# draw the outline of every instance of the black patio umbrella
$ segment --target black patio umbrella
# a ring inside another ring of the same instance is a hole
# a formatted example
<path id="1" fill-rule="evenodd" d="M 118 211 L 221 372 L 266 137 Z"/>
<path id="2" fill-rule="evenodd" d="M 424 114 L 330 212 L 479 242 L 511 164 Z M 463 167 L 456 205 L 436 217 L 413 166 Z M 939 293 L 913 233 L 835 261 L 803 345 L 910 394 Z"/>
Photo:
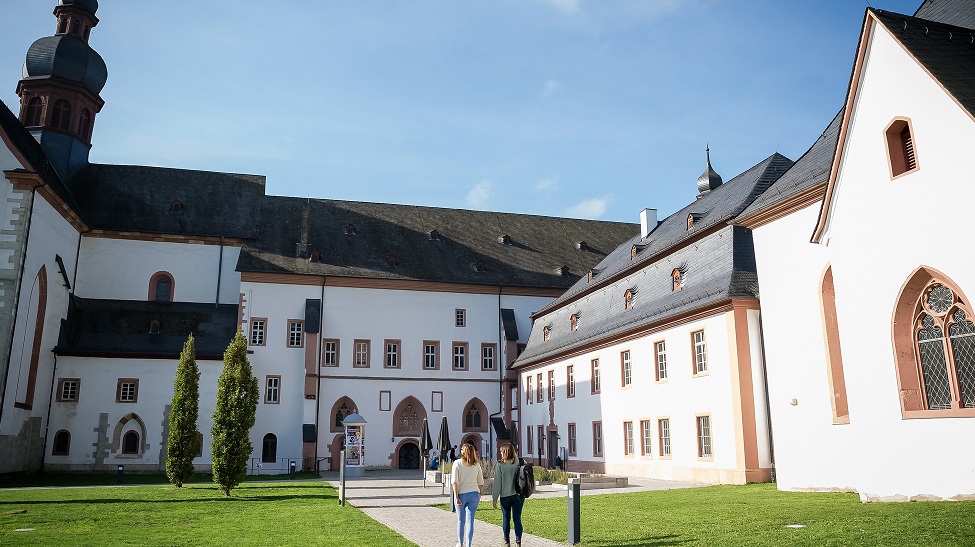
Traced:
<path id="1" fill-rule="evenodd" d="M 433 447 L 433 443 L 431 437 L 427 418 L 424 418 L 422 423 L 420 435 L 420 445 L 419 447 L 421 454 L 426 455 Z"/>
<path id="2" fill-rule="evenodd" d="M 443 415 L 436 448 L 440 454 L 441 462 L 444 458 L 444 454 L 449 453 L 452 445 L 449 439 L 448 425 L 446 416 Z"/>

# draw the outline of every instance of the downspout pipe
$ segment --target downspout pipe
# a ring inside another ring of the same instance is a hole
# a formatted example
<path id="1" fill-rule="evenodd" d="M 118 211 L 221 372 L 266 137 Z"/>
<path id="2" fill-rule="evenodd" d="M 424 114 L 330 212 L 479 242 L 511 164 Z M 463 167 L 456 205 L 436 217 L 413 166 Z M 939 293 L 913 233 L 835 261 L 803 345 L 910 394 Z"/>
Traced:
<path id="1" fill-rule="evenodd" d="M 225 240 L 225 236 L 220 236 L 219 256 L 218 263 L 218 272 L 216 288 L 215 307 L 219 307 L 219 300 L 222 276 L 222 267 L 224 251 Z"/>
<path id="2" fill-rule="evenodd" d="M 326 280 L 326 276 L 322 277 L 319 331 L 316 343 L 318 345 L 317 358 L 316 401 L 315 424 L 315 457 L 316 469 L 318 465 L 319 450 L 321 399 L 322 365 L 323 356 L 322 355 L 322 342 L 324 333 L 325 303 L 324 297 Z"/>
<path id="3" fill-rule="evenodd" d="M 504 369 L 502 356 L 504 348 L 503 324 L 501 296 L 503 287 L 498 286 L 498 304 L 497 308 L 498 328 L 498 349 L 495 358 L 496 366 L 499 376 L 499 411 L 489 415 L 489 421 L 491 424 L 489 427 L 489 448 L 492 461 L 496 453 L 493 442 L 496 436 L 493 425 L 493 418 L 502 415 L 504 411 Z"/>

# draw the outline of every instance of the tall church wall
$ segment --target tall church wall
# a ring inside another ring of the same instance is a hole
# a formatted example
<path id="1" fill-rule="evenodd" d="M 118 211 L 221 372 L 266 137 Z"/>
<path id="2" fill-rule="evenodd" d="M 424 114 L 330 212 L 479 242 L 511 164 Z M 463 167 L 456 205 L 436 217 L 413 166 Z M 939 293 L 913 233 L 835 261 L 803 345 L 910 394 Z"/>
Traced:
<path id="1" fill-rule="evenodd" d="M 93 237 L 83 237 L 78 278 L 77 295 L 85 298 L 129 300 L 148 300 L 150 281 L 157 272 L 166 272 L 173 277 L 173 301 L 213 303 L 217 298 L 218 279 L 220 288 L 219 304 L 238 304 L 240 275 L 235 268 L 241 248 L 234 246 L 223 246 L 215 245 L 147 241 Z"/>
<path id="2" fill-rule="evenodd" d="M 57 342 L 61 320 L 66 314 L 69 291 L 55 256 L 61 256 L 69 282 L 74 271 L 78 232 L 39 194 L 34 198 L 28 245 L 25 256 L 23 287 L 20 291 L 3 399 L 2 416 L 0 423 L 0 473 L 39 469 L 41 464 L 44 436 L 43 429 L 52 390 L 52 379 L 55 363 L 53 349 Z M 37 328 L 39 314 L 43 314 L 41 329 Z"/>
<path id="3" fill-rule="evenodd" d="M 7 374 L 18 291 L 21 279 L 21 262 L 23 257 L 26 229 L 29 218 L 31 192 L 15 189 L 10 181 L 5 178 L 0 181 L 0 387 L 4 385 L 3 380 Z M 6 146 L 0 146 L 0 172 L 23 167 Z M 0 389 L 0 405 L 4 404 L 3 390 Z"/>

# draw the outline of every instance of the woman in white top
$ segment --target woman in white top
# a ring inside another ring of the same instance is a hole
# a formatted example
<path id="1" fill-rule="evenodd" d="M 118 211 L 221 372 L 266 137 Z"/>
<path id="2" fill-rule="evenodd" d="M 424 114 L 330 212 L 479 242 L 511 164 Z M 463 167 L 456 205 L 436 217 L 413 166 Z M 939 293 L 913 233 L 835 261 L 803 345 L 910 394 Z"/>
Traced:
<path id="1" fill-rule="evenodd" d="M 454 496 L 456 500 L 458 522 L 457 526 L 458 538 L 457 547 L 472 546 L 474 519 L 484 481 L 483 475 L 474 446 L 468 442 L 461 446 L 461 458 L 453 463 L 452 472 L 452 481 Z M 466 544 L 465 541 L 465 527 L 466 529 Z"/>

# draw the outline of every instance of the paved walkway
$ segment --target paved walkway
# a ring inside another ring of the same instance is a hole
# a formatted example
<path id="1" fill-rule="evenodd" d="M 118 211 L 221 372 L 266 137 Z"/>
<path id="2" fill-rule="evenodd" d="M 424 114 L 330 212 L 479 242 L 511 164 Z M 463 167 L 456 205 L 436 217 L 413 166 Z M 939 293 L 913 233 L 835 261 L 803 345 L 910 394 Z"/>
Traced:
<path id="1" fill-rule="evenodd" d="M 399 533 L 409 540 L 422 547 L 451 547 L 456 545 L 456 514 L 429 506 L 449 502 L 447 490 L 440 485 L 427 481 L 425 488 L 419 471 L 377 470 L 367 472 L 364 478 L 348 479 L 346 483 L 346 498 L 348 503 L 358 508 L 377 521 Z M 582 491 L 583 496 L 652 490 L 659 490 L 703 486 L 699 484 L 647 479 L 629 479 L 630 487 L 586 490 Z M 476 521 L 473 547 L 498 547 L 502 542 L 501 526 Z M 539 486 L 532 498 L 567 497 L 566 491 L 553 486 Z M 524 547 L 564 545 L 550 540 L 526 534 L 522 537 Z M 495 511 L 491 505 L 491 495 L 482 496 L 478 511 Z M 324 473 L 323 478 L 338 489 L 337 473 Z M 526 503 L 526 518 L 530 518 L 530 499 Z M 512 546 L 515 539 L 512 531 Z"/>

